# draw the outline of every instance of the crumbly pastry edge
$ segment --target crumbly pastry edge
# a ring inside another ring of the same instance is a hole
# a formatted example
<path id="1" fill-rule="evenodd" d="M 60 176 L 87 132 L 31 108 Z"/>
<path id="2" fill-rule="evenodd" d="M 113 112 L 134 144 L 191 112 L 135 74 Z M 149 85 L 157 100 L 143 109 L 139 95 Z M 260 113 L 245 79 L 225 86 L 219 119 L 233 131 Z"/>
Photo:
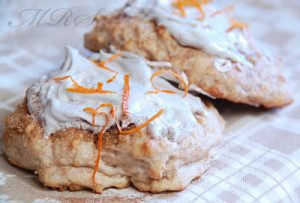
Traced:
<path id="1" fill-rule="evenodd" d="M 65 134 L 61 132 L 47 139 L 42 136 L 42 129 L 38 122 L 29 114 L 25 104 L 19 106 L 15 112 L 7 118 L 5 131 L 3 137 L 4 151 L 10 163 L 24 169 L 33 170 L 37 173 L 41 182 L 48 187 L 60 190 L 64 190 L 68 189 L 74 191 L 82 190 L 88 188 L 97 193 L 101 193 L 106 188 L 114 187 L 119 188 L 124 188 L 129 187 L 131 182 L 139 191 L 156 193 L 166 191 L 179 191 L 184 189 L 193 180 L 200 177 L 209 167 L 210 160 L 206 155 L 199 160 L 182 165 L 177 171 L 173 171 L 169 175 L 162 178 L 154 171 L 153 177 L 159 176 L 149 182 L 145 182 L 129 177 L 114 173 L 110 166 L 102 162 L 103 166 L 108 173 L 113 173 L 108 175 L 98 171 L 96 177 L 100 184 L 94 184 L 92 180 L 93 169 L 91 166 L 95 160 L 87 161 L 83 160 L 84 155 L 81 156 L 77 153 L 89 146 L 96 153 L 89 157 L 95 158 L 97 151 L 95 137 L 91 133 L 83 131 L 79 129 L 72 129 L 65 131 Z M 59 143 L 58 147 L 66 151 L 70 150 L 71 153 L 61 156 L 62 151 L 57 152 L 56 157 L 60 156 L 59 160 L 53 160 L 55 151 L 42 150 L 47 147 L 54 148 L 53 143 Z M 211 105 L 210 110 L 215 111 L 219 124 L 219 130 L 224 127 L 224 122 L 213 107 Z M 43 163 L 41 167 L 41 158 Z"/>

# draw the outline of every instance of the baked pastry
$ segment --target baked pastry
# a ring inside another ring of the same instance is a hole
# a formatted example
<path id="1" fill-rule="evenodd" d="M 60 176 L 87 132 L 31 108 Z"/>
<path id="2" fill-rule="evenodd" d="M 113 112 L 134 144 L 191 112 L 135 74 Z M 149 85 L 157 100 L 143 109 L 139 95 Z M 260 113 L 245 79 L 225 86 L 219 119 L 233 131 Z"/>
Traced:
<path id="1" fill-rule="evenodd" d="M 80 190 L 88 187 L 98 193 L 109 187 L 123 188 L 128 187 L 132 183 L 138 190 L 154 192 L 183 190 L 192 180 L 202 175 L 209 165 L 210 151 L 221 140 L 224 123 L 213 105 L 205 104 L 198 98 L 177 89 L 159 76 L 166 75 L 176 78 L 186 88 L 186 81 L 179 75 L 169 70 L 153 72 L 142 57 L 126 52 L 111 54 L 102 51 L 87 58 L 80 55 L 77 50 L 67 47 L 68 55 L 64 64 L 61 69 L 43 77 L 28 89 L 25 101 L 7 118 L 3 138 L 4 151 L 8 158 L 9 162 L 19 167 L 35 171 L 42 183 L 48 187 L 60 189 Z"/>
<path id="2" fill-rule="evenodd" d="M 140 54 L 150 60 L 169 61 L 173 64 L 173 70 L 178 72 L 183 71 L 187 76 L 190 82 L 190 87 L 215 98 L 225 99 L 234 102 L 270 108 L 284 106 L 292 102 L 292 96 L 284 78 L 280 71 L 280 61 L 270 48 L 253 39 L 247 29 L 248 25 L 238 21 L 232 17 L 232 6 L 219 11 L 210 0 L 187 0 L 165 1 L 154 0 L 150 1 L 138 0 L 131 1 L 123 8 L 111 16 L 98 16 L 93 30 L 85 35 L 85 47 L 93 51 L 101 49 L 108 49 L 110 45 L 114 45 L 118 49 L 131 51 Z"/>

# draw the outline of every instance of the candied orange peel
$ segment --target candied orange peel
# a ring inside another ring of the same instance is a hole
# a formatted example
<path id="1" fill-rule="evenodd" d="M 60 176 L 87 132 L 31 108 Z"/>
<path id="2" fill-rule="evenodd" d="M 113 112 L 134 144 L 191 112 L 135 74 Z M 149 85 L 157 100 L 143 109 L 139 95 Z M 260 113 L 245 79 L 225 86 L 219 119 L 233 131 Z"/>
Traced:
<path id="1" fill-rule="evenodd" d="M 184 79 L 181 75 L 170 70 L 160 70 L 153 73 L 153 74 L 150 79 L 152 86 L 154 89 L 153 91 L 149 91 L 146 93 L 151 94 L 157 94 L 162 92 L 172 94 L 176 94 L 176 92 L 172 90 L 162 90 L 159 88 L 154 86 L 153 82 L 155 77 L 168 73 L 173 75 L 176 79 L 180 81 L 181 84 L 184 89 L 184 98 L 187 95 L 188 91 L 188 85 Z"/>

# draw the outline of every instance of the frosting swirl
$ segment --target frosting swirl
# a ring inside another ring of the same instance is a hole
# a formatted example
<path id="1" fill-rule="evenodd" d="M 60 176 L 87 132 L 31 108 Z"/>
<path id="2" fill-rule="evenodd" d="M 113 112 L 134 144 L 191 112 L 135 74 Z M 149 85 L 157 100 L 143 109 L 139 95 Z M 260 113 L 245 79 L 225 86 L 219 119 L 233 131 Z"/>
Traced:
<path id="1" fill-rule="evenodd" d="M 122 121 L 122 127 L 126 127 L 133 123 L 137 125 L 146 121 L 160 110 L 164 108 L 164 113 L 148 125 L 149 132 L 154 136 L 170 136 L 174 139 L 178 139 L 181 136 L 201 130 L 194 114 L 204 114 L 204 108 L 200 99 L 190 95 L 183 98 L 184 93 L 171 85 L 166 81 L 159 77 L 154 80 L 155 86 L 174 91 L 178 94 L 168 94 L 164 93 L 154 94 L 147 94 L 148 91 L 153 89 L 150 79 L 153 72 L 144 59 L 131 53 L 127 53 L 107 64 L 108 68 L 119 73 L 114 82 L 105 83 L 112 75 L 112 73 L 99 67 L 89 59 L 82 56 L 73 48 L 67 46 L 67 55 L 66 60 L 61 69 L 43 77 L 29 89 L 27 93 L 28 107 L 30 114 L 40 120 L 44 128 L 45 137 L 59 130 L 67 128 L 78 128 L 91 130 L 98 133 L 105 122 L 102 116 L 95 116 L 95 125 L 92 125 L 92 117 L 90 113 L 84 111 L 83 109 L 87 107 L 97 108 L 101 104 L 106 103 L 110 103 L 116 108 L 116 119 Z M 80 85 L 89 88 L 95 88 L 99 82 L 103 83 L 103 89 L 115 92 L 114 94 L 103 94 L 99 93 L 85 94 L 67 91 L 73 84 L 71 79 L 56 81 L 52 78 L 64 77 L 69 76 Z M 125 74 L 130 74 L 130 92 L 128 102 L 128 108 L 129 114 L 126 119 L 121 119 L 122 110 L 121 105 L 123 93 L 124 81 L 123 79 Z M 109 58 L 112 54 L 101 51 L 100 54 L 93 55 L 92 58 L 103 61 Z M 111 119 L 107 128 L 115 124 L 115 120 Z M 109 112 L 109 109 L 103 109 L 104 112 Z"/>
<path id="2" fill-rule="evenodd" d="M 154 0 L 134 0 L 126 7 L 124 7 L 123 12 L 130 16 L 142 17 L 152 19 L 159 25 L 164 26 L 181 45 L 200 49 L 207 53 L 215 56 L 217 61 L 215 64 L 216 70 L 227 70 L 233 67 L 233 63 L 237 64 L 241 67 L 249 68 L 255 66 L 254 59 L 258 54 L 266 60 L 273 60 L 272 54 L 262 46 L 260 45 L 252 38 L 247 30 L 234 29 L 230 29 L 233 24 L 234 19 L 226 12 L 220 12 L 216 15 L 213 15 L 218 11 L 216 8 L 216 4 L 212 3 L 202 5 L 205 14 L 205 18 L 201 19 L 201 12 L 195 7 L 189 6 L 184 8 L 186 16 L 181 16 L 179 11 L 172 5 L 172 1 Z M 220 59 L 227 60 L 226 63 L 219 63 Z"/>

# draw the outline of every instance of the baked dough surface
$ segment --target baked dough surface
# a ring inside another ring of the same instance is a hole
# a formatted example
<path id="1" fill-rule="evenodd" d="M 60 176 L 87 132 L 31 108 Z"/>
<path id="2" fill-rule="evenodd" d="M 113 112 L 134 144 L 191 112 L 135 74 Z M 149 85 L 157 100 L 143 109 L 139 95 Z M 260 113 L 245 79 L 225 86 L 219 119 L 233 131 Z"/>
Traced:
<path id="1" fill-rule="evenodd" d="M 103 189 L 111 187 L 122 188 L 129 187 L 131 182 L 139 191 L 147 191 L 155 193 L 165 191 L 176 191 L 183 190 L 192 180 L 201 176 L 207 169 L 209 164 L 210 156 L 209 152 L 220 140 L 224 126 L 224 122 L 213 106 L 209 104 L 205 106 L 206 113 L 203 115 L 195 115 L 203 130 L 196 134 L 184 137 L 183 139 L 175 141 L 171 139 L 161 138 L 153 138 L 147 132 L 147 128 L 136 134 L 128 135 L 119 135 L 117 129 L 113 128 L 108 129 L 104 135 L 103 140 L 104 145 L 101 151 L 101 157 L 100 166 L 96 175 L 96 183 L 93 182 L 92 177 L 93 170 L 97 154 L 97 136 L 87 131 L 72 128 L 59 131 L 47 138 L 43 138 L 43 129 L 38 121 L 29 114 L 26 103 L 24 103 L 17 108 L 6 120 L 5 131 L 3 137 L 4 151 L 7 156 L 10 163 L 19 167 L 30 170 L 34 170 L 43 184 L 48 187 L 63 190 L 67 189 L 72 190 L 80 190 L 89 188 L 98 193 L 102 193 Z"/>

